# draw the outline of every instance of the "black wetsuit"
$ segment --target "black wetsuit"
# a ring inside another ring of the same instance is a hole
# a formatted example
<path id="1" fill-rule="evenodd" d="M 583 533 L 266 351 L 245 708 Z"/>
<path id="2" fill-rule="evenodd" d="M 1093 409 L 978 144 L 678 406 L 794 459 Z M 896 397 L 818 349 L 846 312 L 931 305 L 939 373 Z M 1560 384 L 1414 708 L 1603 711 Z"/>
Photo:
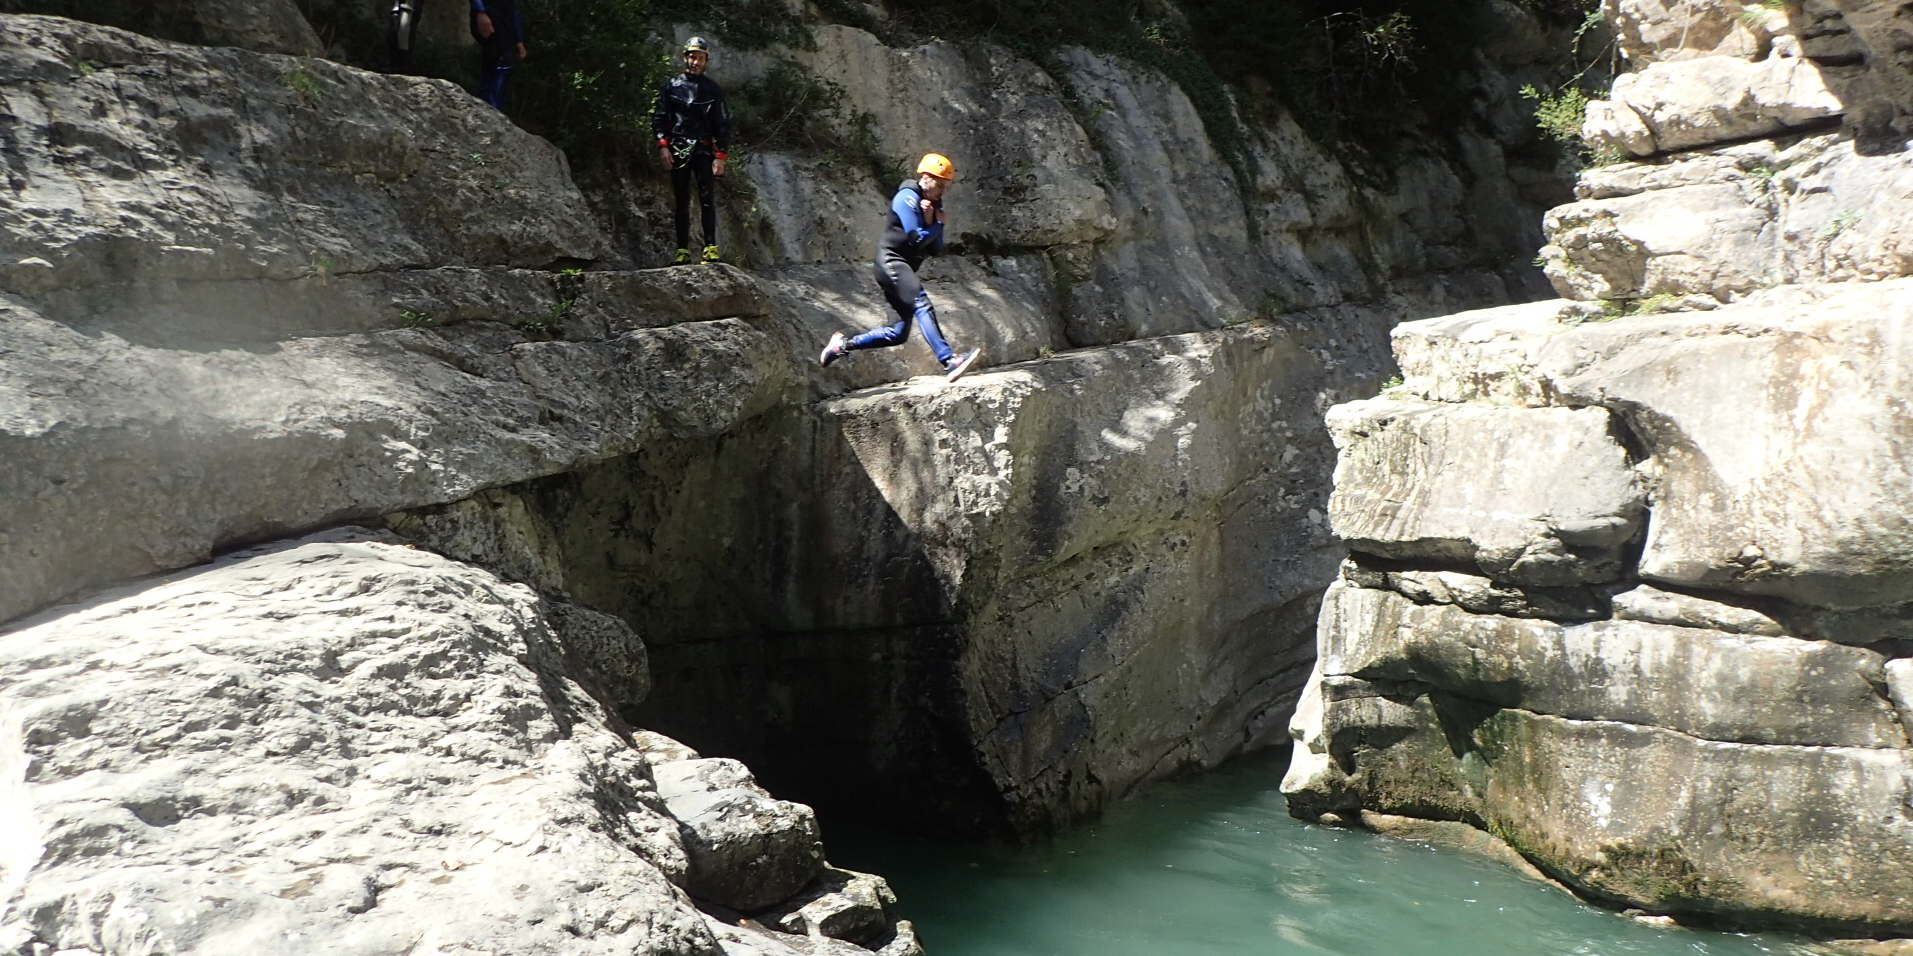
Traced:
<path id="1" fill-rule="evenodd" d="M 940 221 L 925 227 L 919 205 L 924 197 L 915 178 L 901 182 L 887 210 L 884 228 L 879 238 L 873 269 L 878 284 L 898 320 L 890 325 L 859 334 L 845 342 L 846 351 L 894 346 L 905 341 L 913 321 L 921 328 L 925 340 L 941 364 L 948 365 L 954 353 L 942 335 L 931 302 L 916 273 L 926 258 L 944 251 L 943 225 Z M 941 211 L 940 200 L 934 206 Z"/>
<path id="2" fill-rule="evenodd" d="M 712 162 L 728 146 L 729 114 L 722 90 L 717 83 L 704 74 L 679 73 L 661 86 L 651 128 L 658 141 L 673 152 L 672 176 L 675 204 L 675 232 L 678 248 L 689 248 L 688 198 L 691 179 L 696 178 L 705 246 L 717 244 L 717 229 Z"/>

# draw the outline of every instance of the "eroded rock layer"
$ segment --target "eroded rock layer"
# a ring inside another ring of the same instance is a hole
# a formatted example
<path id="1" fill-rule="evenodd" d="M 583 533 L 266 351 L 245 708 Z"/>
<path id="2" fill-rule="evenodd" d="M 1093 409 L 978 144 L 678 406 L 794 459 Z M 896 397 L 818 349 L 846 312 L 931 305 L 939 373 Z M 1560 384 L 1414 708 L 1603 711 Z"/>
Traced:
<path id="1" fill-rule="evenodd" d="M 1663 914 L 1875 936 L 1913 933 L 1913 751 L 1909 751 L 1913 532 L 1903 504 L 1912 485 L 1913 266 L 1905 247 L 1913 165 L 1900 102 L 1878 92 L 1901 85 L 1889 4 L 1788 5 L 1785 14 L 1715 3 L 1622 3 L 1609 5 L 1634 72 L 1589 114 L 1585 137 L 1639 159 L 1583 172 L 1578 201 L 1549 213 L 1548 273 L 1570 301 L 1538 302 L 1403 324 L 1392 333 L 1405 382 L 1381 396 L 1328 413 L 1340 454 L 1329 517 L 1354 554 L 1323 601 L 1315 672 L 1292 726 L 1298 743 L 1284 787 L 1298 815 L 1354 822 L 1376 813 L 1468 822 L 1502 839 L 1545 873 L 1594 898 Z"/>

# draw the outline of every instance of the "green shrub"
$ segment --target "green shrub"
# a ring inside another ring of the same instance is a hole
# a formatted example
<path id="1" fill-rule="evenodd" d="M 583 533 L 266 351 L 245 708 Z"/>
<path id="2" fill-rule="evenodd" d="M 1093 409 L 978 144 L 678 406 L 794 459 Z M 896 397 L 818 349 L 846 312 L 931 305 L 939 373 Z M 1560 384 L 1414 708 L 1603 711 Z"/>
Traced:
<path id="1" fill-rule="evenodd" d="M 903 160 L 881 155 L 871 114 L 852 110 L 843 86 L 809 73 L 793 61 L 777 60 L 761 79 L 739 85 L 726 92 L 738 138 L 733 150 L 744 154 L 767 149 L 822 157 L 827 163 L 861 167 L 877 178 L 880 186 L 887 188 L 904 177 Z"/>
<path id="2" fill-rule="evenodd" d="M 653 19 L 657 24 L 682 23 L 696 24 L 698 32 L 717 36 L 736 49 L 753 50 L 776 46 L 808 48 L 813 45 L 808 29 L 780 0 L 653 0 Z"/>
<path id="3" fill-rule="evenodd" d="M 1535 124 L 1554 140 L 1565 143 L 1577 143 L 1580 139 L 1580 132 L 1590 98 L 1582 90 L 1571 86 L 1551 94 L 1543 93 L 1532 85 L 1524 85 L 1520 91 L 1522 96 L 1536 103 Z"/>
<path id="4" fill-rule="evenodd" d="M 659 83 L 676 69 L 676 58 L 656 39 L 649 0 L 523 0 L 532 58 L 513 73 L 508 92 L 508 111 L 520 124 L 541 133 L 573 153 L 611 139 L 647 136 Z"/>

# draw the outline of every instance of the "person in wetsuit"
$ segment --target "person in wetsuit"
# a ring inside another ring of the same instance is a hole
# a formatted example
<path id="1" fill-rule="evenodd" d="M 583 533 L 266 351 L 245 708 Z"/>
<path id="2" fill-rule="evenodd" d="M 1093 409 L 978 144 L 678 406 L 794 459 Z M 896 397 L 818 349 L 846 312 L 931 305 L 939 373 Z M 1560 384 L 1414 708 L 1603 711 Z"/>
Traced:
<path id="1" fill-rule="evenodd" d="M 480 71 L 477 94 L 489 104 L 502 111 L 505 103 L 505 85 L 511 69 L 528 57 L 524 27 L 518 0 L 470 0 L 470 27 L 473 38 L 478 41 L 480 53 Z"/>
<path id="2" fill-rule="evenodd" d="M 938 153 L 926 153 L 918 164 L 916 177 L 900 183 L 890 203 L 879 240 L 873 268 L 878 285 L 898 318 L 895 323 L 848 337 L 842 332 L 833 333 L 820 355 L 820 365 L 827 367 L 851 351 L 898 346 L 906 340 L 913 322 L 921 328 L 923 336 L 950 381 L 959 378 L 978 360 L 981 350 L 974 348 L 959 354 L 944 340 L 933 306 L 916 273 L 926 258 L 944 251 L 946 219 L 942 198 L 956 176 L 952 161 Z"/>
<path id="3" fill-rule="evenodd" d="M 688 193 L 693 176 L 697 184 L 704 244 L 699 258 L 705 262 L 719 262 L 714 178 L 725 175 L 730 116 L 720 86 L 705 74 L 709 62 L 708 45 L 702 37 L 693 36 L 682 46 L 683 72 L 666 81 L 660 89 L 652 125 L 658 144 L 662 165 L 671 172 L 675 204 L 676 265 L 693 261 L 689 245 Z"/>

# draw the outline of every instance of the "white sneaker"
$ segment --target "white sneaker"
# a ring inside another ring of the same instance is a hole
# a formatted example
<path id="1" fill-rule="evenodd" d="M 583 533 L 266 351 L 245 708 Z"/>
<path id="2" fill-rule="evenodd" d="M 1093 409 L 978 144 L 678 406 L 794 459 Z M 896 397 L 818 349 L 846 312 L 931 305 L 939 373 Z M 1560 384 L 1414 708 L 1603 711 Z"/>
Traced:
<path id="1" fill-rule="evenodd" d="M 973 348 L 967 352 L 954 356 L 949 363 L 945 365 L 946 375 L 946 380 L 953 382 L 966 373 L 979 358 L 981 353 L 981 348 Z"/>
<path id="2" fill-rule="evenodd" d="M 846 340 L 844 335 L 841 331 L 833 332 L 819 356 L 820 366 L 827 367 L 848 352 L 845 347 Z"/>

